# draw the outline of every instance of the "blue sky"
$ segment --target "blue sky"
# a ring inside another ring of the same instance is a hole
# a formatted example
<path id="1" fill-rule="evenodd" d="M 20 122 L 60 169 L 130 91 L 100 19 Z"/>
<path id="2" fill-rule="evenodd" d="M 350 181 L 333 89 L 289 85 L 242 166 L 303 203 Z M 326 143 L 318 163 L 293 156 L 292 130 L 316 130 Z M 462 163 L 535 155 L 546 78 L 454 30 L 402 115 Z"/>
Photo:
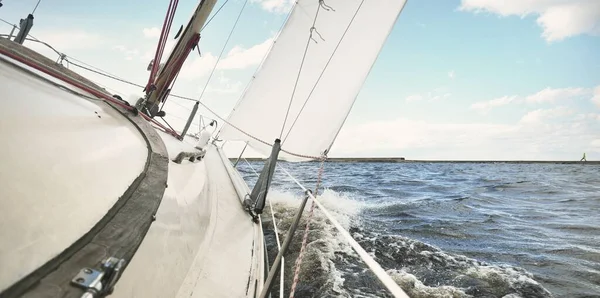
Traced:
<path id="1" fill-rule="evenodd" d="M 512 1 L 472 0 L 454 1 L 412 0 L 407 3 L 377 61 L 332 151 L 331 156 L 404 156 L 411 159 L 577 159 L 585 151 L 590 159 L 600 159 L 600 0 L 552 0 Z M 144 0 L 113 1 L 43 0 L 36 13 L 35 25 L 31 34 L 73 57 L 117 75 L 141 83 L 147 79 L 146 67 L 154 50 L 168 1 Z M 280 27 L 290 6 L 289 0 L 250 0 L 206 94 L 202 100 L 224 116 L 234 105 Z M 231 0 L 203 33 L 201 42 L 202 58 L 196 52 L 190 56 L 175 89 L 180 94 L 197 98 L 204 85 L 243 1 Z M 0 18 L 15 23 L 30 12 L 37 0 L 3 0 Z M 138 89 L 79 71 L 128 98 L 141 93 Z M 197 1 L 181 1 L 173 27 L 178 27 L 188 19 Z M 186 116 L 182 106 L 191 107 L 191 102 L 180 101 L 169 105 L 173 116 Z M 32 47 L 55 59 L 54 54 L 37 45 L 28 43 Z M 5 34 L 11 27 L 1 24 L 0 31 Z M 176 125 L 182 125 L 179 118 L 171 118 Z"/>

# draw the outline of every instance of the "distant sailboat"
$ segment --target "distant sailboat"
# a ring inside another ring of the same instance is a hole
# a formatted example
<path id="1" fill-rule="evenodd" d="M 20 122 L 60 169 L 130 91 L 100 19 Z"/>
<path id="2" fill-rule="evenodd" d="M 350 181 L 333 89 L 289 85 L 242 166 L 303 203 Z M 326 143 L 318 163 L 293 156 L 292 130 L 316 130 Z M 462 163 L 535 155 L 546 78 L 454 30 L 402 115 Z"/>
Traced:
<path id="1" fill-rule="evenodd" d="M 159 68 L 178 0 L 171 0 L 143 99 L 132 106 L 107 92 L 90 81 L 52 61 L 7 39 L 0 39 L 0 85 L 4 92 L 0 116 L 3 120 L 1 135 L 5 143 L 0 150 L 0 162 L 3 166 L 1 200 L 0 297 L 101 297 L 111 294 L 118 297 L 267 297 L 280 264 L 282 251 L 274 263 L 266 265 L 266 254 L 260 218 L 277 159 L 305 160 L 326 158 L 368 74 L 405 3 L 397 0 L 298 0 L 268 55 L 236 105 L 210 144 L 195 149 L 196 141 L 186 134 L 199 103 L 181 132 L 159 122 L 162 104 L 170 97 L 172 84 L 188 55 L 198 44 L 200 33 L 217 1 L 201 0 L 189 22 L 178 35 L 177 44 Z M 253 190 L 249 188 L 225 155 L 217 139 L 228 141 L 241 141 L 269 157 Z M 407 297 L 393 280 L 307 190 L 302 206 L 312 198 L 391 293 L 396 297 Z M 192 152 L 193 158 L 174 161 L 181 152 Z M 288 236 L 281 247 L 283 252 L 292 239 Z"/>

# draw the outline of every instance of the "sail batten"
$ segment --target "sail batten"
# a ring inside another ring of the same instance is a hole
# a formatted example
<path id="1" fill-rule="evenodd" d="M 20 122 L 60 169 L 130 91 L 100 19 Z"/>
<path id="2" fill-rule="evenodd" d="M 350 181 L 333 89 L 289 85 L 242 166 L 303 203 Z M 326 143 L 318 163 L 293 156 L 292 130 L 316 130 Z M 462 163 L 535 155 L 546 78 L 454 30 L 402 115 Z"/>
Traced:
<path id="1" fill-rule="evenodd" d="M 220 138 L 245 141 L 256 150 L 267 155 L 271 148 L 247 135 L 266 140 L 282 137 L 282 158 L 291 160 L 299 158 L 288 155 L 284 151 L 313 156 L 319 156 L 331 147 L 349 112 L 368 74 L 405 3 L 401 0 L 299 0 L 268 56 L 227 120 L 233 125 L 226 125 L 221 131 Z M 242 127 L 247 134 L 238 131 L 235 127 Z"/>

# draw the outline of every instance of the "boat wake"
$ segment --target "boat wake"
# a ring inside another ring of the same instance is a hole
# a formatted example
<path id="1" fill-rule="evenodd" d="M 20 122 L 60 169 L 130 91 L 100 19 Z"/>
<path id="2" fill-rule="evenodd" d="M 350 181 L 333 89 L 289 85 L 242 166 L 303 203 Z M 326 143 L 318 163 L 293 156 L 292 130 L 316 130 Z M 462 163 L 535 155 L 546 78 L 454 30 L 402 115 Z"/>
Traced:
<path id="1" fill-rule="evenodd" d="M 398 235 L 391 235 L 375 224 L 362 220 L 360 215 L 365 210 L 376 207 L 353 199 L 332 190 L 325 190 L 320 197 L 321 201 L 351 234 L 381 265 L 404 290 L 410 297 L 502 297 L 506 298 L 529 297 L 553 297 L 550 293 L 532 278 L 534 277 L 524 269 L 504 264 L 491 264 L 463 256 L 446 252 L 434 246 Z M 391 297 L 382 285 L 320 211 L 316 208 L 311 222 L 307 245 L 300 272 L 300 281 L 296 289 L 296 297 Z M 285 190 L 272 190 L 268 195 L 272 203 L 280 239 L 284 238 L 297 210 L 301 195 Z M 299 252 L 307 216 L 310 205 L 310 200 L 285 260 L 285 294 L 289 292 L 293 280 L 294 264 Z M 272 262 L 278 252 L 270 215 L 267 211 L 263 219 L 267 244 Z M 274 297 L 278 296 L 278 288 L 274 287 Z"/>

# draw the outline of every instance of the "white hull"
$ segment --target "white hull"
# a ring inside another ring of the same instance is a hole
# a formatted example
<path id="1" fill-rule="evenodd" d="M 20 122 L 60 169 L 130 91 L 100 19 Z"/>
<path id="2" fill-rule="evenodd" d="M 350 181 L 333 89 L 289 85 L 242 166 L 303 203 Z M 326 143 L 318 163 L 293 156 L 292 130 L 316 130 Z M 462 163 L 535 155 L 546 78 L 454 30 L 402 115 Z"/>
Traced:
<path id="1" fill-rule="evenodd" d="M 36 269 L 64 250 L 92 228 L 107 212 L 143 170 L 148 152 L 142 136 L 130 122 L 104 102 L 87 100 L 40 80 L 35 79 L 15 66 L 0 60 L 0 88 L 2 95 L 0 102 L 0 134 L 2 138 L 0 149 L 0 236 L 0 291 Z"/>
<path id="2" fill-rule="evenodd" d="M 168 186 L 153 224 L 127 270 L 119 282 L 113 295 L 117 297 L 254 297 L 254 287 L 247 287 L 255 281 L 262 286 L 263 254 L 261 226 L 252 222 L 251 218 L 243 208 L 225 167 L 232 167 L 228 160 L 222 160 L 216 146 L 211 146 L 202 162 L 192 163 L 185 161 L 181 164 L 169 163 L 169 175 Z M 161 134 L 172 159 L 182 149 L 193 150 L 192 145 L 180 142 L 165 134 Z"/>
<path id="3" fill-rule="evenodd" d="M 239 183 L 240 177 L 229 178 L 229 173 L 235 173 L 230 162 L 212 145 L 204 160 L 191 163 L 185 159 L 180 165 L 171 161 L 181 151 L 194 151 L 193 146 L 161 132 L 159 136 L 150 136 L 133 123 L 143 121 L 138 115 L 132 121 L 101 100 L 87 98 L 90 94 L 15 61 L 8 65 L 3 59 L 0 63 L 0 87 L 3 91 L 0 111 L 2 144 L 0 148 L 1 180 L 0 196 L 0 296 L 27 293 L 32 297 L 42 293 L 50 297 L 79 297 L 83 292 L 69 282 L 84 267 L 95 268 L 106 257 L 124 258 L 128 264 L 112 295 L 120 297 L 255 297 L 262 287 L 264 274 L 264 249 L 261 225 L 253 222 L 250 215 L 244 211 L 235 185 L 247 194 L 247 186 Z M 161 203 L 147 233 L 142 229 L 151 216 L 140 218 L 133 202 L 145 202 L 146 198 Z M 134 185 L 137 190 L 117 212 L 115 219 L 121 216 L 119 224 L 111 225 L 113 207 Z M 164 181 L 157 188 L 155 176 L 164 174 L 169 188 L 164 189 Z M 129 241 L 144 238 L 139 246 L 120 245 L 118 241 Z M 160 190 L 151 197 L 139 191 L 143 188 Z M 79 246 L 84 234 L 97 233 L 102 236 L 92 236 Z M 118 245 L 102 247 L 112 240 L 103 236 L 108 234 Z M 50 82 L 58 83 L 81 94 L 77 95 Z M 168 166 L 162 143 L 161 136 L 169 154 Z M 164 168 L 152 174 L 149 169 L 158 165 Z M 139 176 L 146 180 L 137 185 L 132 184 Z M 131 217 L 132 227 L 128 230 L 128 223 L 122 220 Z M 130 212 L 124 218 L 118 212 Z M 106 221 L 101 228 L 97 229 L 100 221 Z M 158 162 L 149 166 L 153 159 Z"/>

